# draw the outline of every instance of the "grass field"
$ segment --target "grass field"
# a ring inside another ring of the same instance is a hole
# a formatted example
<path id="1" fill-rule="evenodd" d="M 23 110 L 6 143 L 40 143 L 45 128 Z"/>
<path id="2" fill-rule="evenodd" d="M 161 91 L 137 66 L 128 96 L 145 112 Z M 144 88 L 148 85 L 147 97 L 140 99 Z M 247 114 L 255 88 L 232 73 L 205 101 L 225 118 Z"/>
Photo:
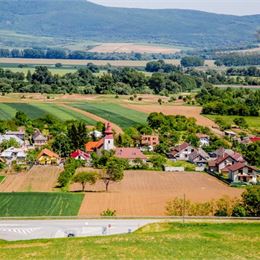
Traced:
<path id="1" fill-rule="evenodd" d="M 175 167 L 184 167 L 185 171 L 195 171 L 195 165 L 186 161 L 174 161 L 168 160 L 167 163 L 168 166 Z"/>
<path id="2" fill-rule="evenodd" d="M 159 223 L 146 226 L 131 234 L 123 235 L 82 238 L 58 239 L 49 239 L 29 241 L 8 242 L 0 241 L 0 259 L 44 259 L 260 259 L 259 247 L 260 239 L 259 235 L 260 227 L 260 223 L 223 223 L 219 224 L 205 223 L 190 223 L 186 224 L 174 223 Z"/>
<path id="3" fill-rule="evenodd" d="M 250 128 L 255 128 L 260 129 L 260 117 L 254 117 L 244 116 L 243 118 L 245 119 L 247 123 Z M 236 118 L 241 117 L 239 116 L 229 116 L 213 115 L 207 115 L 205 116 L 214 121 L 216 118 L 220 118 L 224 120 L 226 122 L 232 125 L 233 124 L 235 123 L 232 121 Z"/>
<path id="4" fill-rule="evenodd" d="M 77 216 L 84 194 L 76 194 L 54 193 L 0 193 L 0 216 L 4 217 L 11 216 Z"/>
<path id="5" fill-rule="evenodd" d="M 96 115 L 114 123 L 123 128 L 125 128 L 133 126 L 137 124 L 142 124 L 146 122 L 147 115 L 144 113 L 129 109 L 121 106 L 117 104 L 107 103 L 77 103 L 79 104 L 74 103 L 76 104 L 71 104 L 71 106 L 78 108 Z"/>
<path id="6" fill-rule="evenodd" d="M 21 111 L 27 114 L 31 119 L 35 119 L 43 116 L 47 114 L 50 114 L 64 121 L 71 120 L 82 120 L 86 122 L 86 124 L 91 125 L 95 125 L 96 123 L 95 121 L 83 115 L 70 110 L 58 105 L 50 103 L 29 103 L 31 104 L 23 103 L 0 103 L 0 119 L 5 120 L 12 119 L 17 111 Z"/>

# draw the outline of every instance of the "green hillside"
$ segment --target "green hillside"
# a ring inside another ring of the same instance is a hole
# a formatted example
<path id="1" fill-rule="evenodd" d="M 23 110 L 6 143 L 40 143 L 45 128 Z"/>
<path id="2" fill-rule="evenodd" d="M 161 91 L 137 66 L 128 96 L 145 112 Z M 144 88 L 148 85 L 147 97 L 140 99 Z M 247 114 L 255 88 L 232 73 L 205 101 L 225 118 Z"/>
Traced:
<path id="1" fill-rule="evenodd" d="M 0 17 L 0 22 L 1 38 L 4 38 L 4 30 L 10 36 L 12 31 L 15 37 L 19 37 L 14 33 L 19 33 L 31 36 L 44 36 L 46 41 L 52 41 L 45 37 L 54 37 L 60 41 L 61 36 L 70 40 L 80 39 L 102 41 L 137 41 L 172 44 L 183 44 L 189 46 L 205 46 L 209 48 L 211 46 L 223 46 L 252 43 L 256 41 L 255 33 L 260 23 L 260 15 L 248 16 L 242 16 L 222 15 L 197 11 L 168 9 L 162 10 L 134 9 L 106 7 L 94 4 L 84 0 L 11 0 L 1 0 Z"/>

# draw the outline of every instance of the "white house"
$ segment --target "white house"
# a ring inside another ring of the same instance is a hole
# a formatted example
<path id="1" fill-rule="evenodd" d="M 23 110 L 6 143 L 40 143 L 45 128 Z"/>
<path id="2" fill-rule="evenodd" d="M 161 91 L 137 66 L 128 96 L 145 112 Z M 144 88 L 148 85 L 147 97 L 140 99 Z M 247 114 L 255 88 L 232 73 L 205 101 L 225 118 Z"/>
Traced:
<path id="1" fill-rule="evenodd" d="M 189 160 L 189 155 L 195 151 L 195 148 L 186 142 L 182 144 L 177 146 L 171 150 L 169 154 L 169 158 L 176 160 L 180 160 L 187 161 Z"/>
<path id="2" fill-rule="evenodd" d="M 210 142 L 210 137 L 208 135 L 199 133 L 195 135 L 197 136 L 196 137 L 199 139 L 200 145 L 200 147 L 207 146 L 209 146 Z"/>
<path id="3" fill-rule="evenodd" d="M 27 154 L 26 149 L 22 148 L 17 148 L 11 147 L 5 150 L 1 153 L 0 152 L 0 157 L 6 161 L 8 165 L 9 164 L 10 164 L 14 161 L 16 161 L 19 165 L 19 163 L 23 163 L 25 161 L 26 157 Z"/>

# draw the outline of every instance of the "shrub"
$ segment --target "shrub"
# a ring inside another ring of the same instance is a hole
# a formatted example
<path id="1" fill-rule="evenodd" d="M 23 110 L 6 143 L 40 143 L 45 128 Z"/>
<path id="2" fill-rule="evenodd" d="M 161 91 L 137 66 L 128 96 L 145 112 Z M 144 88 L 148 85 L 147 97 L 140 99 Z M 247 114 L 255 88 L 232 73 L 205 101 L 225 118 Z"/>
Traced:
<path id="1" fill-rule="evenodd" d="M 108 209 L 102 212 L 101 213 L 100 215 L 103 217 L 109 217 L 116 216 L 116 210 L 112 210 Z"/>

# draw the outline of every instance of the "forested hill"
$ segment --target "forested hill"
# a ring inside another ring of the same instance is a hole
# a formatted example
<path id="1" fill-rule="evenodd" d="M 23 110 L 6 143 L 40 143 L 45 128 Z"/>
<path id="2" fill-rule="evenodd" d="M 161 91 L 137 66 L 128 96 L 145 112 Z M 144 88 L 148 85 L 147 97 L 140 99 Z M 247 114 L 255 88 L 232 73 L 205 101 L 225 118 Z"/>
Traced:
<path id="1" fill-rule="evenodd" d="M 106 7 L 94 4 L 84 0 L 0 0 L 0 30 L 12 31 L 25 34 L 41 36 L 70 37 L 101 41 L 138 41 L 168 43 L 180 43 L 191 46 L 209 47 L 216 46 L 227 46 L 252 43 L 256 41 L 255 33 L 260 23 L 260 15 L 248 16 L 241 16 L 221 15 L 197 11 L 168 9 L 162 10 L 134 9 Z"/>

